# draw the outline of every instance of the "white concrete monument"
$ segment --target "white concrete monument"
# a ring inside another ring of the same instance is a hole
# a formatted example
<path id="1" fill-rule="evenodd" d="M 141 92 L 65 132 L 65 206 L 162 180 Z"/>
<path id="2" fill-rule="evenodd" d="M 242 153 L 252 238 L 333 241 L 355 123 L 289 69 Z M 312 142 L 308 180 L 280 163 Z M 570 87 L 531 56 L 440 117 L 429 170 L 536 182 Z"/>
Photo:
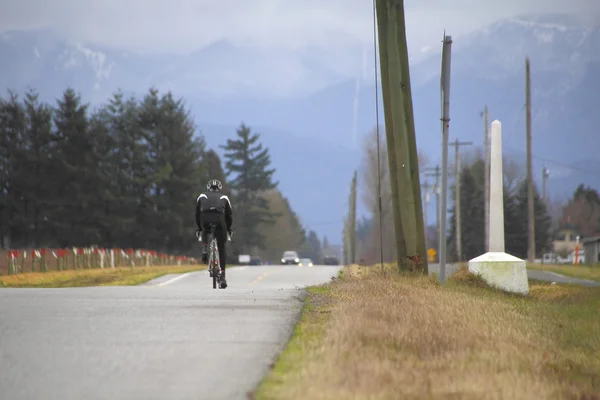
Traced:
<path id="1" fill-rule="evenodd" d="M 510 292 L 524 294 L 528 294 L 529 290 L 526 266 L 526 262 L 505 252 L 503 200 L 502 144 L 501 123 L 496 119 L 491 125 L 491 138 L 489 215 L 489 252 L 484 254 L 469 261 L 469 272 L 478 275 L 491 286 Z"/>

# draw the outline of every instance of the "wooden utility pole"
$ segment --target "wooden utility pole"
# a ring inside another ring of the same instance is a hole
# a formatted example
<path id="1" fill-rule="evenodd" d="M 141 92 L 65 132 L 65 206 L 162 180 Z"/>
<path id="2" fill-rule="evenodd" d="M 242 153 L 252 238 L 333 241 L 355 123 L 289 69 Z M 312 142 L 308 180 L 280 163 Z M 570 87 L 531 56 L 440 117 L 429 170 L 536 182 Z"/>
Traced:
<path id="1" fill-rule="evenodd" d="M 549 176 L 549 171 L 544 164 L 542 171 L 543 189 L 543 199 L 547 206 L 548 204 L 548 195 L 547 180 Z"/>
<path id="2" fill-rule="evenodd" d="M 530 60 L 528 56 L 526 59 L 526 115 L 527 159 L 528 200 L 528 262 L 533 263 L 535 259 L 535 221 L 534 198 L 533 182 L 532 161 L 532 128 L 531 105 L 531 90 L 530 67 Z"/>
<path id="3" fill-rule="evenodd" d="M 357 180 L 357 173 L 355 170 L 351 183 L 350 191 L 348 199 L 349 204 L 348 213 L 344 221 L 344 244 L 345 264 L 354 264 L 356 261 L 356 206 L 357 198 L 356 194 Z"/>
<path id="4" fill-rule="evenodd" d="M 399 269 L 416 270 L 428 274 L 420 181 L 409 68 L 408 51 L 405 20 L 404 2 L 395 0 L 375 0 L 375 4 L 377 33 L 381 76 L 381 81 L 387 143 L 393 214 L 396 238 L 397 261 Z"/>
<path id="5" fill-rule="evenodd" d="M 350 262 L 355 265 L 356 261 L 356 227 L 357 195 L 357 171 L 355 171 L 353 176 L 352 183 L 350 201 L 351 199 L 350 212 Z"/>
<path id="6" fill-rule="evenodd" d="M 485 253 L 489 252 L 489 230 L 490 220 L 489 222 L 490 215 L 489 211 L 490 193 L 490 150 L 488 108 L 486 104 L 483 114 L 485 127 L 484 130 L 484 170 L 484 221 L 485 231 L 484 244 Z"/>
<path id="7" fill-rule="evenodd" d="M 460 180 L 460 168 L 459 147 L 474 144 L 471 142 L 460 142 L 457 138 L 453 143 L 448 144 L 455 147 L 455 169 L 454 173 L 455 179 L 455 234 L 457 258 L 458 262 L 462 261 L 462 255 L 461 220 L 461 205 L 460 201 L 461 197 L 460 187 L 461 189 Z"/>

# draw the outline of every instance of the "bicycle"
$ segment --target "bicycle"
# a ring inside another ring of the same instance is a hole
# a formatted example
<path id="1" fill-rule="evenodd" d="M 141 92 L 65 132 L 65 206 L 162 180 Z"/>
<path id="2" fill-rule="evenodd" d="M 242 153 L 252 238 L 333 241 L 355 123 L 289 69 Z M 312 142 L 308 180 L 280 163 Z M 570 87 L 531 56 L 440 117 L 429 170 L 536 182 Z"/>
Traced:
<path id="1" fill-rule="evenodd" d="M 216 224 L 208 224 L 208 230 L 207 237 L 209 244 L 209 249 L 208 270 L 213 282 L 213 289 L 216 289 L 217 285 L 217 282 L 219 282 L 219 288 L 223 290 L 223 286 L 221 282 L 221 278 L 220 259 L 218 246 L 216 238 L 214 232 L 216 228 Z M 231 237 L 228 232 L 227 240 L 231 242 Z M 200 234 L 197 240 L 202 241 L 202 237 Z"/>

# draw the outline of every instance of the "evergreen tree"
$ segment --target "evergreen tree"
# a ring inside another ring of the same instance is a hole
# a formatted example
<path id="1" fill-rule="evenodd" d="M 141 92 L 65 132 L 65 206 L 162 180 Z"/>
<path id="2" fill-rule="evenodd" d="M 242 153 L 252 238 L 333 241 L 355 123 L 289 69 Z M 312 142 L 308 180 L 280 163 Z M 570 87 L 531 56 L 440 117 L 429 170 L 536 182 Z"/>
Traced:
<path id="1" fill-rule="evenodd" d="M 27 230 L 28 224 L 24 199 L 26 192 L 24 185 L 26 178 L 26 156 L 27 150 L 25 142 L 27 127 L 27 118 L 22 105 L 14 92 L 9 92 L 9 98 L 0 102 L 0 150 L 1 179 L 2 191 L 2 218 L 0 226 L 3 243 L 7 238 L 15 246 L 22 246 L 27 244 L 28 240 Z"/>
<path id="2" fill-rule="evenodd" d="M 136 99 L 132 97 L 125 99 L 122 91 L 117 91 L 109 100 L 97 118 L 102 120 L 110 135 L 108 146 L 112 146 L 109 168 L 111 177 L 110 182 L 112 198 L 106 206 L 109 220 L 109 225 L 113 227 L 113 231 L 107 239 L 107 243 L 124 247 L 143 247 L 146 243 L 146 221 L 143 216 L 143 207 L 147 201 L 148 194 L 144 185 L 145 177 L 150 168 L 150 160 L 147 154 L 147 145 L 139 125 L 139 118 L 140 108 Z"/>
<path id="3" fill-rule="evenodd" d="M 205 174 L 203 181 L 206 185 L 210 179 L 217 179 L 222 183 L 223 187 L 223 192 L 228 194 L 229 190 L 225 173 L 223 169 L 221 160 L 217 153 L 212 149 L 210 149 L 204 154 L 203 159 Z"/>
<path id="4" fill-rule="evenodd" d="M 526 259 L 527 249 L 527 234 L 526 223 L 524 226 L 522 221 L 527 221 L 526 216 L 522 215 L 522 211 L 515 195 L 505 184 L 503 189 L 504 199 L 504 223 L 505 245 L 505 252 L 515 256 L 522 258 L 524 253 Z"/>
<path id="5" fill-rule="evenodd" d="M 150 220 L 146 221 L 147 233 L 147 247 L 173 251 L 180 250 L 184 243 L 193 241 L 194 222 L 192 209 L 198 188 L 201 184 L 203 173 L 200 161 L 204 148 L 204 141 L 194 137 L 195 127 L 183 105 L 182 100 L 175 100 L 170 92 L 160 98 L 157 90 L 151 89 L 144 98 L 141 105 L 139 116 L 140 129 L 147 145 L 147 155 L 151 162 L 151 168 L 144 182 L 149 198 L 141 214 Z"/>
<path id="6" fill-rule="evenodd" d="M 322 263 L 322 252 L 321 245 L 320 241 L 316 232 L 312 230 L 310 230 L 307 237 L 307 243 L 310 250 L 308 257 L 311 258 L 314 264 L 318 264 Z"/>
<path id="7" fill-rule="evenodd" d="M 275 216 L 269 212 L 268 203 L 262 193 L 268 190 L 276 188 L 278 183 L 273 181 L 273 175 L 276 169 L 270 169 L 270 156 L 267 148 L 263 148 L 262 144 L 258 142 L 260 135 L 252 132 L 249 127 L 242 123 L 236 132 L 238 138 L 234 140 L 228 139 L 226 145 L 221 147 L 226 150 L 225 157 L 226 161 L 225 165 L 226 173 L 231 191 L 236 203 L 236 215 L 234 222 L 237 231 L 236 242 L 233 246 L 234 252 L 238 254 L 242 251 L 246 252 L 255 247 L 265 249 L 264 236 L 256 231 L 260 224 L 273 224 Z"/>
<path id="8" fill-rule="evenodd" d="M 301 253 L 305 240 L 302 227 L 298 218 L 291 208 L 287 199 L 283 196 L 279 190 L 273 189 L 263 193 L 271 213 L 276 216 L 272 224 L 260 224 L 256 231 L 265 238 L 267 245 L 262 249 L 257 248 L 251 249 L 251 255 L 258 254 L 262 259 L 277 263 L 281 258 L 284 251 L 292 250 Z"/>
<path id="9" fill-rule="evenodd" d="M 536 257 L 541 257 L 543 253 L 548 250 L 552 240 L 551 229 L 551 218 L 548 214 L 547 208 L 545 204 L 541 199 L 537 188 L 534 183 L 534 199 L 535 221 L 535 235 Z M 517 188 L 515 197 L 517 210 L 518 219 L 520 222 L 520 232 L 519 239 L 522 244 L 513 254 L 518 257 L 526 259 L 528 251 L 528 186 L 527 179 L 523 179 L 519 184 Z"/>
<path id="10" fill-rule="evenodd" d="M 323 238 L 322 245 L 322 249 L 324 250 L 329 248 L 330 246 L 329 241 L 327 237 L 328 236 L 324 236 Z"/>
<path id="11" fill-rule="evenodd" d="M 98 221 L 96 206 L 97 193 L 99 189 L 95 174 L 97 162 L 94 155 L 87 114 L 88 104 L 82 104 L 80 97 L 73 89 L 69 88 L 63 94 L 62 99 L 58 100 L 58 106 L 54 116 L 56 148 L 55 157 L 56 184 L 52 192 L 52 199 L 56 208 L 56 214 L 52 216 L 55 222 L 55 235 L 59 240 L 59 246 L 81 246 L 98 241 L 96 225 Z"/>
<path id="12" fill-rule="evenodd" d="M 478 183 L 473 171 L 477 172 L 476 164 L 463 167 L 460 175 L 461 189 L 461 231 L 462 261 L 469 260 L 483 254 L 484 246 L 484 225 L 483 192 L 482 188 Z M 447 235 L 447 246 L 449 254 L 452 259 L 457 259 L 456 242 L 456 204 L 450 209 L 450 216 L 449 220 L 450 230 Z M 453 197 L 455 199 L 455 187 L 452 187 Z"/>
<path id="13" fill-rule="evenodd" d="M 144 248 L 177 253 L 197 253 L 198 248 L 194 236 L 193 208 L 196 197 L 209 178 L 216 177 L 229 186 L 219 158 L 214 150 L 205 151 L 203 136 L 194 134 L 196 129 L 181 99 L 175 99 L 171 93 L 162 96 L 153 88 L 140 101 L 134 97 L 125 98 L 121 91 L 116 92 L 105 104 L 91 112 L 75 91 L 68 88 L 54 106 L 41 102 L 34 90 L 28 91 L 21 102 L 14 92 L 0 99 L 0 247 L 86 247 L 92 245 L 105 247 Z M 307 236 L 288 200 L 276 190 L 277 182 L 273 182 L 268 151 L 258 143 L 258 136 L 242 123 L 236 140 L 228 141 L 227 173 L 235 178 L 232 182 L 238 238 L 234 243 L 246 239 L 246 248 L 262 246 L 273 252 L 281 252 L 283 248 L 314 249 L 310 253 L 317 262 L 320 244 L 314 232 Z M 268 193 L 274 193 L 276 207 L 269 203 Z M 266 246 L 261 236 L 269 238 Z"/>
<path id="14" fill-rule="evenodd" d="M 22 159 L 26 164 L 24 171 L 27 177 L 22 182 L 27 199 L 26 204 L 28 225 L 31 229 L 32 238 L 32 244 L 38 247 L 50 237 L 47 231 L 48 223 L 48 218 L 53 218 L 48 209 L 49 204 L 46 193 L 52 190 L 51 184 L 53 179 L 51 166 L 52 140 L 52 110 L 47 104 L 39 102 L 39 96 L 35 90 L 29 90 L 24 99 L 24 109 L 27 122 L 27 126 L 24 147 L 28 150 Z"/>
<path id="15" fill-rule="evenodd" d="M 104 107 L 102 107 L 91 115 L 89 119 L 89 130 L 96 160 L 97 160 L 96 172 L 97 188 L 97 196 L 95 200 L 96 224 L 98 240 L 95 244 L 102 245 L 108 244 L 112 246 L 121 245 L 127 245 L 127 243 L 119 241 L 117 238 L 123 222 L 119 217 L 124 217 L 126 221 L 126 216 L 119 212 L 121 205 L 117 200 L 118 186 L 117 176 L 119 172 L 118 165 L 113 158 L 113 154 L 115 147 L 115 142 L 107 123 L 108 115 Z"/>
<path id="16" fill-rule="evenodd" d="M 484 201 L 484 165 L 483 160 L 477 159 L 470 165 L 464 166 L 461 175 L 461 213 L 462 227 L 461 232 L 462 242 L 463 262 L 485 253 L 484 228 L 484 211 L 483 207 Z M 505 231 L 505 248 L 508 253 L 520 255 L 524 246 L 526 252 L 527 241 L 523 239 L 523 231 L 522 220 L 515 197 L 508 187 L 504 184 L 503 193 L 504 227 Z M 456 241 L 455 236 L 456 218 L 454 205 L 450 211 L 449 223 L 450 227 L 447 238 L 447 246 L 450 259 L 456 259 Z M 455 186 L 451 190 L 453 200 L 455 197 Z"/>
<path id="17" fill-rule="evenodd" d="M 568 228 L 575 229 L 578 233 L 584 237 L 596 236 L 600 231 L 600 197 L 598 193 L 595 189 L 580 184 L 575 191 L 572 198 L 563 209 L 562 216 L 563 221 L 560 228 Z"/>

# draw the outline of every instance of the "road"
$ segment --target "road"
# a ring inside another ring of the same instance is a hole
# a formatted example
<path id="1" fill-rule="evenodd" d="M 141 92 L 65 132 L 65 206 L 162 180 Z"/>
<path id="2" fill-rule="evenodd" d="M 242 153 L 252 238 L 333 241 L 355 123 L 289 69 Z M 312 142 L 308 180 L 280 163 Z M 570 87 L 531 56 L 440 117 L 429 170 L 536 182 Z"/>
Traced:
<path id="1" fill-rule="evenodd" d="M 0 289 L 0 398 L 12 400 L 47 399 L 108 399 L 173 400 L 184 399 L 233 400 L 246 398 L 246 393 L 255 388 L 288 340 L 301 308 L 305 286 L 327 282 L 338 273 L 339 267 L 253 266 L 228 268 L 228 289 L 214 289 L 206 271 L 162 277 L 148 284 L 134 287 L 104 287 L 49 289 Z"/>
<path id="2" fill-rule="evenodd" d="M 530 269 L 528 267 L 527 272 L 529 279 L 566 284 L 572 284 L 591 287 L 596 287 L 600 286 L 600 282 L 577 278 L 569 277 L 549 271 L 545 271 Z M 454 273 L 459 266 L 455 264 L 446 264 L 446 277 L 448 277 Z M 439 264 L 428 264 L 429 273 L 439 275 Z"/>

